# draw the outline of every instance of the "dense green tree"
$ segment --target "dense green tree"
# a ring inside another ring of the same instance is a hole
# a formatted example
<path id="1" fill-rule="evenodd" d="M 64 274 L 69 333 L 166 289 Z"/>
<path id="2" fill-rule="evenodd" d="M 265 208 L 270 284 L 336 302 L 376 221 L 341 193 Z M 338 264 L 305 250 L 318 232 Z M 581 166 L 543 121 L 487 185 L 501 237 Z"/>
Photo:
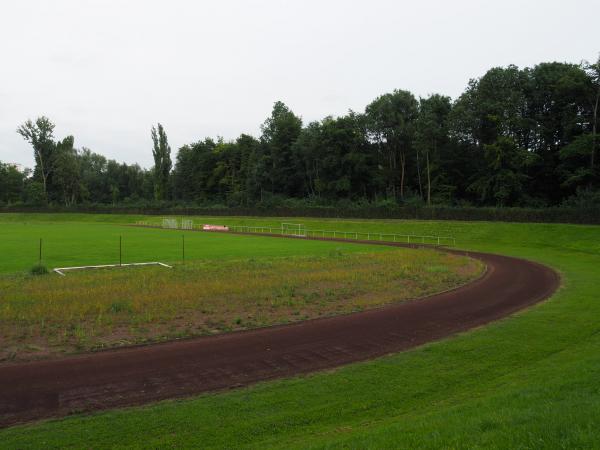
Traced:
<path id="1" fill-rule="evenodd" d="M 518 147 L 512 138 L 503 136 L 498 138 L 494 144 L 484 144 L 484 157 L 486 170 L 478 174 L 470 189 L 478 195 L 482 203 L 497 206 L 514 206 L 523 194 L 526 177 L 524 169 L 528 163 L 529 154 L 526 150 Z"/>
<path id="2" fill-rule="evenodd" d="M 17 132 L 27 141 L 33 146 L 35 162 L 34 178 L 42 182 L 44 195 L 48 198 L 48 178 L 52 172 L 52 159 L 55 148 L 55 144 L 53 140 L 53 131 L 55 126 L 46 116 L 41 116 L 34 122 L 28 119 L 25 123 L 18 127 Z"/>
<path id="3" fill-rule="evenodd" d="M 60 191 L 60 195 L 64 204 L 68 206 L 76 203 L 81 193 L 81 173 L 77 151 L 73 148 L 74 140 L 73 136 L 69 136 L 61 141 L 56 143 L 54 154 L 52 160 L 53 170 L 52 177 L 53 183 Z"/>
<path id="4" fill-rule="evenodd" d="M 172 162 L 170 156 L 171 152 L 166 133 L 162 125 L 159 122 L 156 129 L 153 125 L 151 130 L 151 134 L 153 142 L 154 171 L 155 177 L 155 200 L 166 200 L 168 194 L 169 178 L 172 166 Z"/>
<path id="5" fill-rule="evenodd" d="M 525 90 L 528 82 L 527 75 L 513 65 L 506 68 L 491 68 L 481 79 L 471 80 L 466 90 L 455 103 L 453 110 L 454 131 L 458 137 L 481 148 L 485 145 L 494 143 L 501 136 L 510 137 L 516 143 L 524 148 L 528 148 L 528 139 L 530 123 L 525 114 L 527 106 L 527 102 Z"/>
<path id="6" fill-rule="evenodd" d="M 418 102 L 410 92 L 396 89 L 394 92 L 380 96 L 366 107 L 365 114 L 367 118 L 369 134 L 379 148 L 383 165 L 386 169 L 386 178 L 388 182 L 388 193 L 395 199 L 399 193 L 400 198 L 404 199 L 406 169 L 407 171 L 408 158 L 412 156 L 415 125 L 418 112 Z"/>
<path id="7" fill-rule="evenodd" d="M 22 199 L 25 180 L 27 174 L 21 171 L 13 164 L 8 164 L 0 162 L 0 203 L 9 204 L 21 201 Z"/>
<path id="8" fill-rule="evenodd" d="M 448 120 L 452 107 L 450 98 L 436 94 L 424 99 L 420 99 L 419 106 L 419 113 L 416 123 L 416 133 L 415 140 L 417 152 L 424 156 L 425 162 L 426 184 L 426 199 L 427 205 L 431 205 L 432 186 L 438 179 L 437 174 L 440 173 L 440 180 L 445 169 L 441 164 L 440 152 L 448 145 Z"/>
<path id="9" fill-rule="evenodd" d="M 538 157 L 528 174 L 531 181 L 529 190 L 533 195 L 544 198 L 550 204 L 559 203 L 562 198 L 573 193 L 576 186 L 564 191 L 565 176 L 561 168 L 561 149 L 570 144 L 587 131 L 591 112 L 590 98 L 593 85 L 589 77 L 579 65 L 559 63 L 543 63 L 531 69 L 524 69 L 530 79 L 527 92 L 528 106 L 527 116 L 533 123 L 529 149 Z"/>
<path id="10" fill-rule="evenodd" d="M 367 140 L 363 117 L 351 112 L 346 116 L 337 118 L 327 117 L 323 121 L 311 123 L 303 130 L 294 145 L 294 152 L 302 163 L 302 170 L 305 175 L 304 186 L 305 196 L 333 200 L 344 198 L 354 199 L 359 198 L 368 198 L 371 193 L 370 188 L 374 178 L 375 166 Z"/>
<path id="11" fill-rule="evenodd" d="M 511 206 L 576 205 L 598 197 L 595 190 L 600 188 L 598 121 L 600 97 L 600 62 L 577 65 L 553 62 L 522 69 L 514 66 L 492 68 L 479 78 L 471 80 L 462 95 L 453 102 L 447 97 L 435 94 L 417 101 L 410 92 L 398 90 L 382 95 L 369 104 L 363 114 L 351 112 L 341 117 L 329 117 L 305 125 L 283 102 L 276 102 L 270 115 L 262 125 L 260 140 L 246 134 L 232 141 L 207 139 L 183 146 L 178 150 L 172 172 L 171 151 L 162 124 L 152 128 L 154 167 L 149 170 L 107 159 L 84 148 L 80 151 L 74 148 L 72 136 L 55 142 L 53 123 L 45 117 L 25 122 L 17 130 L 33 147 L 36 164 L 32 176 L 25 174 L 21 177 L 6 165 L 0 167 L 0 202 L 57 203 L 130 203 L 172 200 L 186 203 L 240 205 L 276 205 L 290 198 L 302 199 L 313 204 L 345 204 L 349 202 L 414 202 Z"/>
<path id="12" fill-rule="evenodd" d="M 203 141 L 181 147 L 178 152 L 173 176 L 174 180 L 173 184 L 176 197 L 186 201 L 203 202 L 207 201 L 216 194 L 214 179 L 212 175 L 215 168 L 217 159 L 214 151 L 217 144 L 211 139 L 208 138 Z"/>
<path id="13" fill-rule="evenodd" d="M 595 177 L 593 155 L 595 143 L 593 133 L 585 133 L 574 138 L 572 142 L 560 149 L 559 154 L 561 161 L 559 168 L 561 175 L 562 182 L 561 187 L 571 190 L 584 187 L 592 187 Z"/>
<path id="14" fill-rule="evenodd" d="M 302 177 L 300 171 L 300 163 L 291 148 L 302 130 L 302 120 L 297 116 L 281 101 L 277 101 L 274 105 L 271 115 L 261 126 L 262 135 L 261 141 L 265 147 L 265 162 L 267 167 L 270 184 L 269 188 L 271 192 L 288 196 L 299 196 L 302 184 Z"/>
<path id="15" fill-rule="evenodd" d="M 101 202 L 105 202 L 108 200 L 105 194 L 106 188 L 106 180 L 105 176 L 107 163 L 107 160 L 104 156 L 94 153 L 89 149 L 84 147 L 79 154 L 79 166 L 81 173 L 81 200 L 88 202 L 94 201 Z"/>
<path id="16" fill-rule="evenodd" d="M 592 94 L 590 98 L 590 102 L 592 106 L 591 129 L 590 167 L 590 171 L 595 181 L 598 177 L 598 170 L 596 160 L 596 156 L 598 152 L 598 146 L 600 142 L 598 135 L 600 117 L 600 55 L 594 64 L 587 64 L 585 68 L 588 76 L 589 76 L 592 83 Z"/>

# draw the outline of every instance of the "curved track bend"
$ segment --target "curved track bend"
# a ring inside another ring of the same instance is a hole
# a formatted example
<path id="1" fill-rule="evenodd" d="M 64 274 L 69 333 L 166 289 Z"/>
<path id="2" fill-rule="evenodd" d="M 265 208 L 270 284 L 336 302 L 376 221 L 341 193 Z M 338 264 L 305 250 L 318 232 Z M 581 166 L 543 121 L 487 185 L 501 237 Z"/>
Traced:
<path id="1" fill-rule="evenodd" d="M 542 265 L 521 259 L 482 253 L 453 251 L 480 259 L 487 265 L 487 272 L 482 278 L 457 289 L 425 298 L 358 313 L 308 321 L 288 325 L 94 353 L 53 360 L 0 365 L 0 426 L 80 412 L 139 404 L 242 386 L 260 381 L 306 373 L 364 360 L 407 349 L 494 321 L 549 297 L 559 287 L 559 277 L 554 271 Z M 402 245 L 382 242 L 382 245 Z"/>

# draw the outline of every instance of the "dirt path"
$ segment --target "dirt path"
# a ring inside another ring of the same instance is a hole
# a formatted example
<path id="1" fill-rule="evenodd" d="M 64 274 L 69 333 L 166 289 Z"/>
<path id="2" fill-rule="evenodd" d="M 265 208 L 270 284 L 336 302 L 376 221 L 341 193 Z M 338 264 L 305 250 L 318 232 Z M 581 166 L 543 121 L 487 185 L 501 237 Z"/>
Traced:
<path id="1" fill-rule="evenodd" d="M 549 297 L 559 286 L 558 274 L 547 267 L 524 260 L 496 255 L 468 252 L 469 256 L 482 260 L 489 267 L 486 275 L 474 282 L 455 290 L 418 300 L 353 314 L 309 321 L 289 325 L 192 339 L 161 344 L 87 354 L 56 360 L 4 365 L 0 367 L 0 426 L 80 412 L 146 403 L 164 399 L 188 396 L 204 392 L 239 387 L 260 381 L 306 373 L 364 360 L 404 350 L 466 330 L 503 317 Z M 401 245 L 384 242 L 380 245 Z"/>

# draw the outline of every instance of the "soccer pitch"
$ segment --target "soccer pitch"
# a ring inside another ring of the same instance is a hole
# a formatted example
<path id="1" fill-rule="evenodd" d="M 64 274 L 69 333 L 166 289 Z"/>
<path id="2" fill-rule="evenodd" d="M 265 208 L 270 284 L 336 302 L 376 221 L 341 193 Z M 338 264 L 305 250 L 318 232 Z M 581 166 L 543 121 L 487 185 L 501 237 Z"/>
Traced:
<path id="1" fill-rule="evenodd" d="M 298 239 L 274 239 L 266 237 L 178 230 L 168 230 L 136 227 L 121 223 L 98 223 L 82 221 L 52 221 L 42 216 L 35 217 L 29 216 L 19 222 L 16 215 L 3 215 L 0 219 L 0 274 L 26 271 L 39 262 L 39 241 L 42 240 L 42 263 L 49 268 L 60 267 L 119 263 L 119 240 L 122 239 L 122 263 L 153 261 L 172 263 L 182 262 L 183 235 L 185 240 L 185 259 L 190 261 L 203 259 L 222 260 L 318 255 L 326 255 L 333 251 L 341 250 L 345 253 L 385 251 L 384 247 L 313 241 Z"/>

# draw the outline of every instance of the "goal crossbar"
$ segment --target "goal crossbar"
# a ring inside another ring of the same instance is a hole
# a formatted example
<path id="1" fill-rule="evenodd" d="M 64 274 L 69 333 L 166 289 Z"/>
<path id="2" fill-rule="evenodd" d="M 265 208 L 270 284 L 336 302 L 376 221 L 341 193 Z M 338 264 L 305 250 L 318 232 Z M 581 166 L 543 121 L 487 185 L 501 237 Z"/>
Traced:
<path id="1" fill-rule="evenodd" d="M 139 263 L 134 263 L 112 264 L 100 265 L 78 266 L 66 267 L 58 268 L 54 268 L 52 271 L 62 276 L 67 275 L 63 272 L 67 271 L 80 270 L 90 269 L 113 268 L 117 267 L 138 266 L 143 266 L 156 265 L 168 268 L 172 268 L 172 266 L 166 264 L 161 262 L 143 262 Z"/>
<path id="2" fill-rule="evenodd" d="M 281 235 L 288 235 L 302 237 L 306 236 L 306 229 L 304 224 L 296 223 L 281 223 Z"/>

